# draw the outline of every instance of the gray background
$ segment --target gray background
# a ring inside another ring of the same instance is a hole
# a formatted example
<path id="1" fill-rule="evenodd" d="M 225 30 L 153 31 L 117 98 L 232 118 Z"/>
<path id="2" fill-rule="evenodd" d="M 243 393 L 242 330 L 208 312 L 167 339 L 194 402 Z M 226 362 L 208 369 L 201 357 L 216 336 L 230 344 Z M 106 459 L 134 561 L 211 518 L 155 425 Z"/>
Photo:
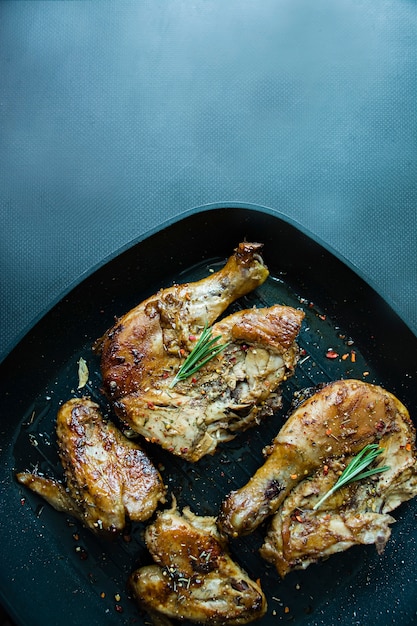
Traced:
<path id="1" fill-rule="evenodd" d="M 167 219 L 206 202 L 236 201 L 263 204 L 291 217 L 351 261 L 417 332 L 417 280 L 416 3 L 408 0 L 195 0 L 145 0 L 132 2 L 26 1 L 0 3 L 0 228 L 1 300 L 0 354 L 5 355 L 23 334 L 78 278 L 112 252 Z"/>

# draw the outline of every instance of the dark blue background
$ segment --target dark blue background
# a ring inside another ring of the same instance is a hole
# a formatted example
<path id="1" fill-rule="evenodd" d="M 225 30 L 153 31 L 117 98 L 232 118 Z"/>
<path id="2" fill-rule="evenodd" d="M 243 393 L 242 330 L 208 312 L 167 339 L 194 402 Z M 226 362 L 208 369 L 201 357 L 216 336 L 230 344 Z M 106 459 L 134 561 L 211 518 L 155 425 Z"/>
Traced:
<path id="1" fill-rule="evenodd" d="M 0 233 L 1 299 L 0 353 L 4 355 L 23 333 L 75 280 L 110 253 L 158 224 L 195 206 L 211 202 L 234 201 L 264 204 L 293 218 L 353 262 L 404 319 L 417 332 L 417 178 L 416 47 L 417 4 L 410 0 L 169 0 L 138 1 L 0 2 Z"/>
<path id="2" fill-rule="evenodd" d="M 417 45 L 417 3 L 411 0 L 169 0 L 105 1 L 0 2 L 0 249 L 1 289 L 0 358 L 6 354 L 24 333 L 80 276 L 112 252 L 166 220 L 201 204 L 237 201 L 264 204 L 291 217 L 351 261 L 417 333 Z"/>

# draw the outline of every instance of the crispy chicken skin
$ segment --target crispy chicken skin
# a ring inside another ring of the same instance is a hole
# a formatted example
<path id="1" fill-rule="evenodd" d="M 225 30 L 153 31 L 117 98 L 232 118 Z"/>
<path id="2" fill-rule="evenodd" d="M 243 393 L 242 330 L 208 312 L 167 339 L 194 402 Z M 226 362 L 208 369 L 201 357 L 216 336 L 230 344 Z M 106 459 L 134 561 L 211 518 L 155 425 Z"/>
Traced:
<path id="1" fill-rule="evenodd" d="M 18 481 L 43 497 L 57 510 L 66 512 L 81 520 L 84 525 L 95 531 L 117 532 L 124 528 L 128 519 L 135 521 L 145 521 L 152 515 L 160 501 L 164 501 L 166 491 L 159 473 L 150 460 L 137 444 L 125 438 L 111 422 L 104 420 L 97 404 L 86 398 L 74 398 L 65 403 L 58 411 L 56 431 L 60 457 L 64 470 L 66 484 L 64 485 L 56 480 L 33 473 L 17 473 Z"/>
<path id="2" fill-rule="evenodd" d="M 99 342 L 104 388 L 118 415 L 136 432 L 173 453 L 192 462 L 215 452 L 219 442 L 228 440 L 280 406 L 279 384 L 293 373 L 299 351 L 295 343 L 304 314 L 290 307 L 280 306 L 239 311 L 214 324 L 230 303 L 263 283 L 269 274 L 259 255 L 262 245 L 254 243 L 241 243 L 222 269 L 197 282 L 174 286 L 163 290 L 143 302 L 119 320 Z M 212 337 L 221 336 L 221 343 L 230 342 L 227 348 L 201 368 L 196 374 L 171 386 L 173 379 L 184 359 L 192 350 L 205 325 L 213 325 Z"/>
<path id="3" fill-rule="evenodd" d="M 340 457 L 329 460 L 328 465 L 321 467 L 309 478 L 300 482 L 284 501 L 273 517 L 260 553 L 268 561 L 274 564 L 281 578 L 294 569 L 304 569 L 312 563 L 359 544 L 375 544 L 378 552 L 382 552 L 391 534 L 390 526 L 395 520 L 389 513 L 403 502 L 417 495 L 417 476 L 414 431 L 402 423 L 398 429 L 394 429 L 380 439 L 379 444 L 385 450 L 378 458 L 377 467 L 389 466 L 389 470 L 360 481 L 354 482 L 338 490 L 314 511 L 314 505 L 336 482 L 339 476 L 352 457 Z"/>
<path id="4" fill-rule="evenodd" d="M 130 579 L 131 588 L 140 606 L 151 615 L 164 616 L 169 619 L 186 619 L 193 622 L 220 625 L 245 624 L 261 617 L 265 612 L 267 607 L 265 597 L 258 583 L 251 580 L 248 576 L 230 557 L 225 540 L 220 537 L 213 517 L 195 515 L 187 508 L 180 515 L 175 505 L 170 510 L 159 512 L 154 523 L 148 526 L 145 536 L 146 543 L 155 563 L 141 568 L 134 572 Z"/>
<path id="5" fill-rule="evenodd" d="M 406 408 L 396 397 L 381 387 L 356 380 L 341 380 L 326 385 L 306 400 L 294 411 L 266 451 L 267 459 L 245 486 L 229 494 L 222 504 L 218 522 L 221 532 L 233 536 L 243 535 L 251 532 L 269 516 L 277 512 L 283 516 L 283 537 L 287 532 L 292 508 L 296 509 L 308 492 L 311 501 L 314 505 L 314 495 L 323 494 L 330 479 L 325 476 L 325 468 L 337 467 L 340 462 L 344 468 L 350 457 L 355 455 L 369 443 L 379 443 L 386 450 L 380 463 L 386 462 L 392 469 L 375 479 L 378 496 L 374 502 L 377 510 L 388 511 L 401 502 L 415 494 L 415 431 Z M 337 532 L 330 538 L 330 532 L 325 524 L 320 527 L 320 517 L 324 513 L 321 507 L 316 514 L 309 513 L 308 521 L 311 525 L 311 533 L 318 532 L 316 540 L 308 531 L 308 523 L 298 530 L 306 532 L 318 553 L 323 540 L 323 554 L 329 542 L 334 543 Z M 365 499 L 362 490 L 356 486 L 351 488 L 353 508 Z M 341 491 L 328 501 L 327 506 L 337 501 L 345 493 Z M 280 526 L 279 518 L 274 519 L 274 528 Z M 265 547 L 264 556 L 269 551 Z"/>

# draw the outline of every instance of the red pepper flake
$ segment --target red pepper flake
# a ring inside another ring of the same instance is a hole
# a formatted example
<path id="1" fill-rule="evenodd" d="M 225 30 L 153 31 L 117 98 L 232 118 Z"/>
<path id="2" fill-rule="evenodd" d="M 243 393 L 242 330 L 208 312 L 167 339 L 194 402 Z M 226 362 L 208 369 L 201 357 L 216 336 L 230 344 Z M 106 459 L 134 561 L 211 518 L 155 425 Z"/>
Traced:
<path id="1" fill-rule="evenodd" d="M 190 341 L 194 341 L 196 340 L 196 336 L 192 335 L 189 335 L 189 339 Z"/>
<path id="2" fill-rule="evenodd" d="M 179 352 L 181 356 L 184 356 L 185 354 L 185 350 L 182 348 L 180 348 Z"/>
<path id="3" fill-rule="evenodd" d="M 169 373 L 170 372 L 165 371 L 164 371 L 162 375 L 162 378 L 166 379 L 167 377 L 168 379 Z"/>
<path id="4" fill-rule="evenodd" d="M 147 403 L 148 408 L 153 410 L 154 408 L 155 410 L 155 406 L 153 402 L 149 401 Z"/>
<path id="5" fill-rule="evenodd" d="M 195 384 L 196 384 L 197 380 L 194 376 L 191 380 L 192 383 Z"/>
<path id="6" fill-rule="evenodd" d="M 25 499 L 23 496 L 20 500 L 20 503 L 22 506 L 25 505 L 26 500 Z"/>
<path id="7" fill-rule="evenodd" d="M 405 448 L 407 451 L 411 451 L 411 443 L 407 443 L 405 447 Z"/>
<path id="8" fill-rule="evenodd" d="M 376 425 L 376 430 L 379 432 L 381 432 L 385 430 L 385 426 L 386 426 L 384 421 L 382 420 L 380 420 Z"/>
<path id="9" fill-rule="evenodd" d="M 322 319 L 320 320 L 324 321 L 328 318 L 327 317 L 325 314 L 321 314 L 317 316 L 320 318 L 318 319 Z"/>
<path id="10" fill-rule="evenodd" d="M 296 480 L 298 477 L 299 476 L 295 473 L 296 474 L 291 474 L 290 477 L 292 480 Z"/>
<path id="11" fill-rule="evenodd" d="M 329 436 L 332 434 L 332 429 L 330 428 L 328 428 L 325 433 L 328 437 Z"/>
<path id="12" fill-rule="evenodd" d="M 326 357 L 329 359 L 334 359 L 338 358 L 339 354 L 335 351 L 333 349 L 329 348 L 326 353 Z"/>
<path id="13" fill-rule="evenodd" d="M 121 605 L 117 604 L 116 603 L 115 608 L 116 612 L 121 613 L 123 613 L 123 607 Z"/>
<path id="14" fill-rule="evenodd" d="M 352 363 L 356 362 L 356 355 L 355 351 L 352 350 L 351 353 L 351 361 Z"/>
<path id="15" fill-rule="evenodd" d="M 326 475 L 328 474 L 329 470 L 329 469 L 328 465 L 324 465 L 323 470 L 323 474 Z"/>
<path id="16" fill-rule="evenodd" d="M 245 352 L 248 351 L 249 347 L 247 344 L 242 344 L 241 346 L 241 350 Z"/>
<path id="17" fill-rule="evenodd" d="M 303 523 L 304 520 L 303 519 L 301 515 L 298 514 L 296 515 L 295 516 L 296 521 L 300 522 L 298 523 Z"/>
<path id="18" fill-rule="evenodd" d="M 364 377 L 367 377 L 369 375 L 369 371 L 364 371 L 363 374 Z"/>

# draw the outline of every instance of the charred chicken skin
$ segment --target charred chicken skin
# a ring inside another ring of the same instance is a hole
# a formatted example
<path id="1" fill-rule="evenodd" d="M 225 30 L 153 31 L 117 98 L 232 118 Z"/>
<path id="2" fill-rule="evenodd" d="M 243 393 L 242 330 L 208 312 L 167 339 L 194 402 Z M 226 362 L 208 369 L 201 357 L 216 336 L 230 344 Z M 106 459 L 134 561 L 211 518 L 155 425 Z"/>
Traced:
<path id="1" fill-rule="evenodd" d="M 213 517 L 195 515 L 187 508 L 180 515 L 175 506 L 171 509 L 157 514 L 156 521 L 147 528 L 145 536 L 146 543 L 155 563 L 141 568 L 132 574 L 130 581 L 133 592 L 140 606 L 152 616 L 163 616 L 169 619 L 185 619 L 199 623 L 208 623 L 212 625 L 231 625 L 245 624 L 261 617 L 267 609 L 265 597 L 258 583 L 254 582 L 230 557 L 225 540 L 220 537 Z M 155 623 L 167 623 L 155 618 Z"/>
<path id="2" fill-rule="evenodd" d="M 326 385 L 306 400 L 294 411 L 266 451 L 267 459 L 245 486 L 229 494 L 223 502 L 218 520 L 219 527 L 224 534 L 235 536 L 250 533 L 269 516 L 276 513 L 262 553 L 267 558 L 275 562 L 279 572 L 283 575 L 294 566 L 303 566 L 329 553 L 344 549 L 355 543 L 374 542 L 382 546 L 389 536 L 388 524 L 393 520 L 387 513 L 404 501 L 416 495 L 416 474 L 415 431 L 407 410 L 396 397 L 381 387 L 356 380 L 341 380 Z M 367 483 L 353 483 L 337 492 L 316 510 L 312 510 L 314 505 L 353 457 L 369 443 L 378 443 L 385 451 L 378 458 L 378 464 L 390 466 L 390 470 L 369 479 Z"/>
<path id="3" fill-rule="evenodd" d="M 262 284 L 269 274 L 259 255 L 262 245 L 254 243 L 241 243 L 222 269 L 197 282 L 172 286 L 147 299 L 119 320 L 98 343 L 105 391 L 118 415 L 131 429 L 176 455 L 193 462 L 215 451 L 219 442 L 231 440 L 239 430 L 244 430 L 280 406 L 279 384 L 292 374 L 298 357 L 298 349 L 295 342 L 304 315 L 301 311 L 284 306 L 239 311 L 214 323 L 232 302 Z M 212 337 L 221 336 L 221 342 L 228 346 L 207 363 L 194 375 L 173 385 L 174 378 L 185 358 L 192 350 L 206 325 L 212 326 Z"/>
<path id="4" fill-rule="evenodd" d="M 38 474 L 25 472 L 17 474 L 18 481 L 46 499 L 57 510 L 66 512 L 77 518 L 87 527 L 95 531 L 118 532 L 125 527 L 127 520 L 138 521 L 145 521 L 153 514 L 159 503 L 164 500 L 166 491 L 159 473 L 145 453 L 137 444 L 129 440 L 109 421 L 104 420 L 97 404 L 86 398 L 74 398 L 65 403 L 58 412 L 56 429 L 59 452 L 65 475 L 65 484 Z"/>

